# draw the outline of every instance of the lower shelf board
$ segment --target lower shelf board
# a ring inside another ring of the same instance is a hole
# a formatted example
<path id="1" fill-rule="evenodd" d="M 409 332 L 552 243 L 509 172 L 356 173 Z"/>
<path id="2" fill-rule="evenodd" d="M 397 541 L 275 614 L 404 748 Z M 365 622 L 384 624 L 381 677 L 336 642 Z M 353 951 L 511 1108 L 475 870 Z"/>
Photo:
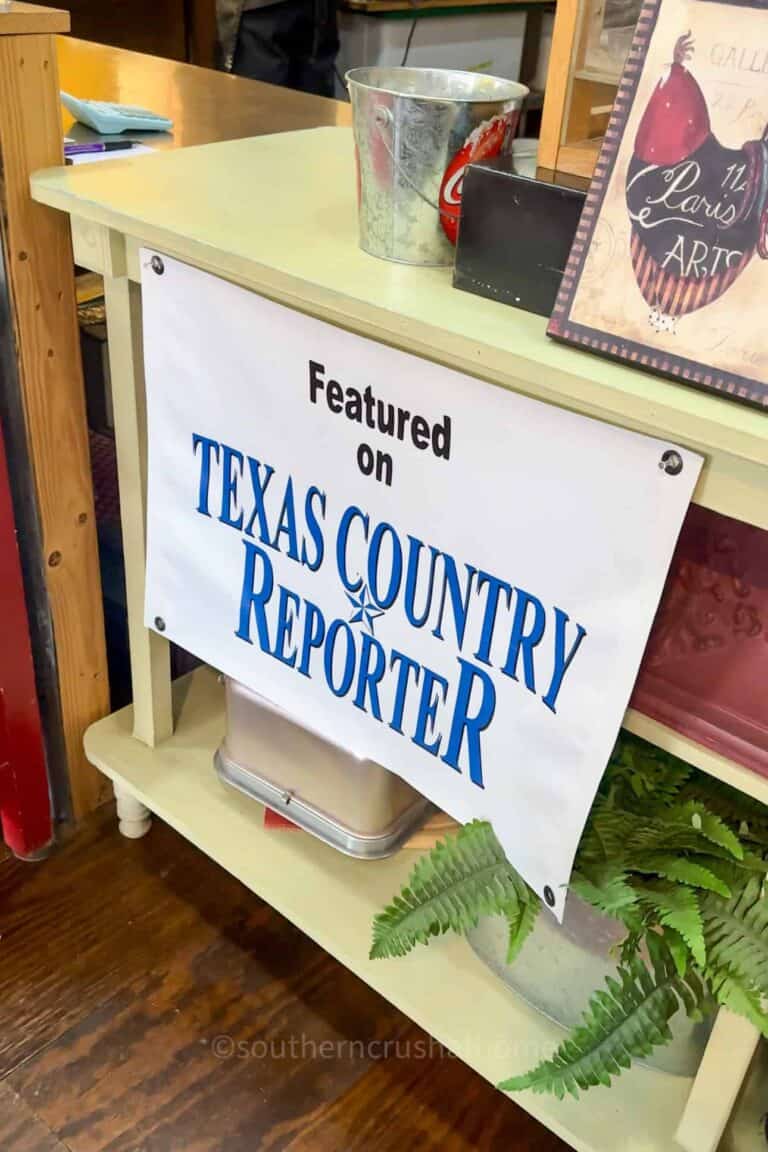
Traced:
<path id="1" fill-rule="evenodd" d="M 317 942 L 457 1056 L 494 1084 L 527 1068 L 554 1050 L 563 1032 L 504 987 L 461 939 L 446 936 L 400 960 L 369 961 L 368 954 L 372 916 L 398 891 L 418 854 L 406 849 L 387 861 L 367 862 L 350 859 L 302 832 L 264 830 L 260 805 L 220 783 L 213 770 L 213 755 L 224 733 L 224 692 L 212 670 L 203 668 L 175 683 L 176 730 L 171 738 L 152 750 L 131 735 L 132 709 L 125 709 L 91 726 L 85 738 L 87 759 Z M 593 1152 L 680 1152 L 673 1138 L 690 1089 L 692 1080 L 638 1067 L 607 1088 L 594 1089 L 577 1103 L 524 1093 L 513 1099 L 576 1149 Z M 740 1134 L 726 1137 L 720 1152 L 764 1152 L 765 1147 L 752 1106 L 748 1118 L 732 1125 Z"/>
<path id="2" fill-rule="evenodd" d="M 768 778 L 732 760 L 633 708 L 629 708 L 624 717 L 623 728 L 677 756 L 708 774 L 736 788 L 764 804 L 768 804 Z"/>

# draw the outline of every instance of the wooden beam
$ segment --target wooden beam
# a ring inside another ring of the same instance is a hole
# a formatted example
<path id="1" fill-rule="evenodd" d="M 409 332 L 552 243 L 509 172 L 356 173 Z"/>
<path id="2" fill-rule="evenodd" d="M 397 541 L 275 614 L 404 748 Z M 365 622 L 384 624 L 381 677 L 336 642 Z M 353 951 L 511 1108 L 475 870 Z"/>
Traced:
<path id="1" fill-rule="evenodd" d="M 435 9 L 439 10 L 453 8 L 472 8 L 501 5 L 506 6 L 518 6 L 526 8 L 539 4 L 546 5 L 551 4 L 553 0 L 418 0 L 418 4 L 414 4 L 413 0 L 346 0 L 342 7 L 346 10 L 371 14 L 391 13 L 397 11 L 411 11 L 415 8 L 419 11 Z"/>
<path id="2" fill-rule="evenodd" d="M 22 35 L 69 32 L 70 27 L 70 16 L 68 11 L 11 0 L 7 7 L 0 7 L 0 35 Z"/>
<path id="3" fill-rule="evenodd" d="M 34 473 L 47 588 L 54 633 L 59 691 L 73 810 L 76 819 L 100 803 L 107 795 L 103 779 L 85 760 L 81 743 L 86 726 L 109 711 L 109 692 L 97 544 L 70 235 L 66 218 L 31 201 L 28 182 L 32 171 L 62 163 L 62 142 L 55 37 L 32 32 L 33 18 L 47 20 L 46 9 L 35 12 L 32 5 L 13 4 L 10 15 L 29 19 L 29 31 L 21 35 L 0 35 L 0 209 L 16 335 L 17 358 L 30 457 Z M 0 28 L 4 29 L 7 14 L 0 14 Z"/>
<path id="4" fill-rule="evenodd" d="M 750 1021 L 722 1007 L 718 1013 L 714 1026 L 675 1136 L 677 1142 L 685 1152 L 716 1152 L 729 1121 L 734 1106 L 748 1072 L 760 1038 L 760 1033 Z"/>
<path id="5" fill-rule="evenodd" d="M 558 169 L 558 156 L 565 134 L 569 108 L 571 65 L 579 19 L 578 0 L 558 0 L 555 16 L 543 107 L 538 156 L 538 163 L 542 168 L 554 170 Z"/>
<path id="6" fill-rule="evenodd" d="M 215 68 L 217 60 L 217 32 L 215 0 L 184 0 L 186 54 L 188 62 L 201 67 Z"/>

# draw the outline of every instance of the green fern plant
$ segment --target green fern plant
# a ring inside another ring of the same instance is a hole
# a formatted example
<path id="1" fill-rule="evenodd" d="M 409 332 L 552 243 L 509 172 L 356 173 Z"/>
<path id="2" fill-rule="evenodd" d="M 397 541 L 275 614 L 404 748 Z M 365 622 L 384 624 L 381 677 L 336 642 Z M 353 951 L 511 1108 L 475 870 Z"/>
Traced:
<path id="1" fill-rule="evenodd" d="M 528 887 L 510 866 L 489 824 L 477 822 L 468 830 L 463 830 L 453 839 L 440 844 L 419 860 L 413 870 L 409 883 L 375 922 L 371 958 L 405 955 L 417 943 L 427 943 L 430 937 L 451 930 L 462 933 L 475 926 L 481 916 L 498 913 L 514 918 L 527 898 Z"/>
<path id="2" fill-rule="evenodd" d="M 498 1086 L 507 1091 L 531 1089 L 535 1092 L 549 1092 L 562 1099 L 567 1092 L 578 1098 L 579 1091 L 598 1085 L 610 1086 L 613 1077 L 630 1066 L 634 1059 L 648 1056 L 654 1047 L 668 1042 L 671 1038 L 669 1022 L 681 1005 L 692 1018 L 700 1018 L 707 999 L 706 986 L 694 971 L 681 975 L 659 937 L 651 936 L 649 940 L 652 971 L 635 955 L 618 968 L 618 980 L 607 978 L 607 991 L 598 991 L 592 997 L 582 1022 L 560 1046 L 552 1058 L 544 1061 L 527 1074 L 509 1079 Z"/>
<path id="3" fill-rule="evenodd" d="M 761 805 L 638 739 L 622 733 L 602 781 L 577 853 L 569 889 L 601 913 L 620 922 L 625 930 L 615 979 L 593 995 L 580 1023 L 549 1060 L 499 1086 L 507 1091 L 549 1092 L 558 1097 L 610 1082 L 625 1069 L 671 1039 L 670 1020 L 680 1009 L 699 1019 L 722 1005 L 748 1018 L 768 1037 L 768 819 Z M 450 930 L 464 935 L 485 915 L 504 915 L 509 925 L 507 963 L 514 963 L 534 927 L 541 904 L 506 858 L 489 823 L 475 820 L 418 860 L 403 891 L 374 919 L 372 958 L 398 957 Z"/>

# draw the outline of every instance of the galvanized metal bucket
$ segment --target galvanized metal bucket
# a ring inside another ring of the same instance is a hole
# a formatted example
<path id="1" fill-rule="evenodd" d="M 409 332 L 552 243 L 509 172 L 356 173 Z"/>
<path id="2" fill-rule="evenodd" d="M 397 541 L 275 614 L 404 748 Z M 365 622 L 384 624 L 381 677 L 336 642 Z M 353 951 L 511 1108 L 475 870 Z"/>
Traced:
<path id="1" fill-rule="evenodd" d="M 605 986 L 606 977 L 615 976 L 618 945 L 627 933 L 618 921 L 602 916 L 572 893 L 568 898 L 563 924 L 559 925 L 547 909 L 542 909 L 533 931 L 513 965 L 506 964 L 509 927 L 504 917 L 484 917 L 468 934 L 469 943 L 478 956 L 512 989 L 537 1010 L 564 1028 L 570 1029 L 578 1024 L 592 994 Z M 712 1028 L 711 1020 L 700 1022 L 689 1019 L 682 1008 L 671 1020 L 672 1042 L 656 1049 L 640 1062 L 673 1075 L 694 1076 L 698 1068 Z"/>
<path id="2" fill-rule="evenodd" d="M 352 69 L 346 76 L 352 107 L 357 160 L 360 237 L 361 248 L 372 255 L 404 263 L 435 266 L 452 264 L 459 220 L 463 174 L 468 163 L 510 151 L 527 87 L 516 82 L 482 74 L 441 69 L 369 67 Z"/>

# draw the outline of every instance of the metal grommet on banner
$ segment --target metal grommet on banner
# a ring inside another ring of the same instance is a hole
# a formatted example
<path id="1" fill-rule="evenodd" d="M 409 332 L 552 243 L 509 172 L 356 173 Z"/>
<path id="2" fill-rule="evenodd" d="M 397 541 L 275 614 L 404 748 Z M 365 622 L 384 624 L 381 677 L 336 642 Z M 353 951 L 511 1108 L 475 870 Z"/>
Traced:
<path id="1" fill-rule="evenodd" d="M 683 471 L 683 460 L 679 452 L 675 450 L 666 450 L 662 455 L 659 464 L 659 468 L 671 476 L 677 476 Z"/>
<path id="2" fill-rule="evenodd" d="M 556 902 L 554 892 L 550 886 L 545 886 L 543 892 L 544 897 L 546 904 L 550 907 L 554 907 Z"/>
<path id="3" fill-rule="evenodd" d="M 165 269 L 163 259 L 158 255 L 156 254 L 151 257 L 150 266 L 155 273 L 159 275 L 163 274 Z"/>
<path id="4" fill-rule="evenodd" d="M 163 618 L 157 615 L 154 620 L 154 624 L 156 629 L 160 632 L 164 632 L 166 628 L 166 624 Z"/>

